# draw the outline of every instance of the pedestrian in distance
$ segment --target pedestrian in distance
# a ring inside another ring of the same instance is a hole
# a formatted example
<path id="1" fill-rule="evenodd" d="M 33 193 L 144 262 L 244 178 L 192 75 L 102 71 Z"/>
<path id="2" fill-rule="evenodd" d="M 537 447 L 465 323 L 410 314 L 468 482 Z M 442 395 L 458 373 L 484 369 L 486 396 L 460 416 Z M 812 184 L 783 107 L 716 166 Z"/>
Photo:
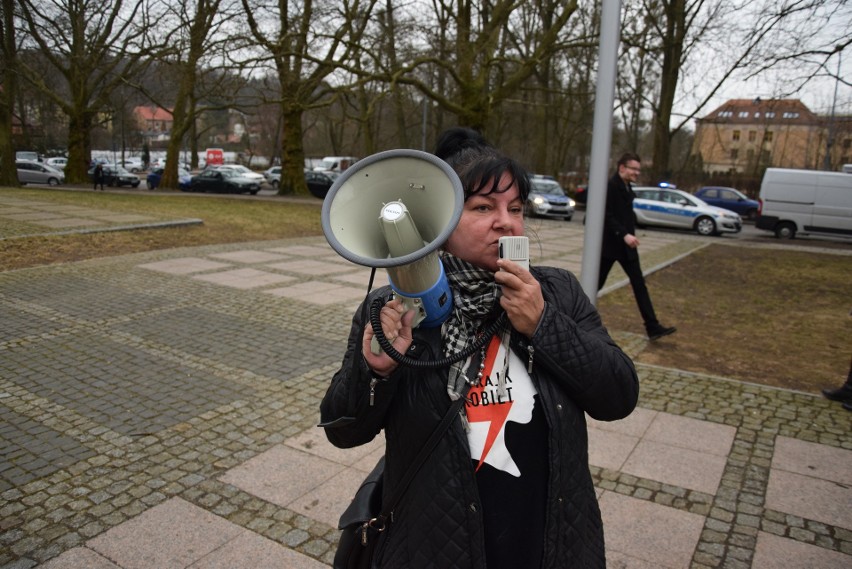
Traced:
<path id="1" fill-rule="evenodd" d="M 635 219 L 633 212 L 633 200 L 636 198 L 631 185 L 637 181 L 641 171 L 640 157 L 634 153 L 625 153 L 617 162 L 617 172 L 608 180 L 598 290 L 602 289 L 612 267 L 617 261 L 628 276 L 649 340 L 653 341 L 676 332 L 676 328 L 663 326 L 657 318 L 642 271 L 638 250 L 640 243 L 636 236 Z"/>
<path id="2" fill-rule="evenodd" d="M 386 440 L 383 500 L 393 496 L 405 472 L 454 401 L 465 401 L 397 505 L 375 548 L 374 567 L 390 568 L 516 569 L 520 567 L 559 569 L 570 567 L 602 568 L 606 565 L 602 521 L 589 468 L 586 414 L 598 420 L 617 420 L 630 415 L 638 400 L 638 379 L 632 362 L 610 337 L 574 275 L 562 269 L 540 266 L 525 267 L 498 255 L 498 237 L 524 235 L 524 204 L 531 187 L 525 170 L 468 129 L 452 129 L 442 136 L 435 153 L 457 171 L 465 192 L 461 219 L 445 244 L 440 256 L 453 294 L 454 309 L 444 323 L 432 328 L 412 327 L 413 310 L 406 311 L 398 299 L 387 301 L 378 313 L 382 333 L 396 351 L 426 361 L 468 353 L 473 354 L 439 368 L 418 368 L 371 350 L 374 331 L 361 308 L 353 318 L 344 359 L 321 402 L 321 420 L 328 439 L 337 447 L 349 448 L 369 443 L 383 430 Z M 371 292 L 366 302 L 389 297 L 389 286 Z"/>
<path id="3" fill-rule="evenodd" d="M 94 190 L 98 190 L 99 185 L 102 192 L 104 189 L 104 173 L 102 164 L 98 163 L 95 167 L 93 172 Z"/>

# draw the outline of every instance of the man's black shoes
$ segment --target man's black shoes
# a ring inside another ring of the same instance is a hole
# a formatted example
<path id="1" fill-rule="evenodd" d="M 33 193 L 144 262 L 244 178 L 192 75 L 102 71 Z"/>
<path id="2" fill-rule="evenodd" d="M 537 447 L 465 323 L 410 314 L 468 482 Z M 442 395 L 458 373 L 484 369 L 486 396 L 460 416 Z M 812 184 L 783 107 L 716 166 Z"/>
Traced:
<path id="1" fill-rule="evenodd" d="M 823 389 L 822 394 L 828 399 L 841 402 L 852 403 L 852 385 L 847 383 L 837 389 Z"/>
<path id="2" fill-rule="evenodd" d="M 669 327 L 659 326 L 648 330 L 648 337 L 650 341 L 654 341 L 665 336 L 671 335 L 677 331 L 676 327 Z"/>

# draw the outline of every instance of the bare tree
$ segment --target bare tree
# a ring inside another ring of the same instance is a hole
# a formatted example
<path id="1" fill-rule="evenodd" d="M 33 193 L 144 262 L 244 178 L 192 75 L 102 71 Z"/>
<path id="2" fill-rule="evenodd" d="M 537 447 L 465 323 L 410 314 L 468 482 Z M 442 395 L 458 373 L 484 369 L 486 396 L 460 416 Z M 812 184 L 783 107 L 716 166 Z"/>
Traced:
<path id="1" fill-rule="evenodd" d="M 643 86 L 627 96 L 628 86 L 621 84 L 622 104 L 627 108 L 625 124 L 639 124 L 635 113 L 642 113 L 650 106 L 652 114 L 652 160 L 649 177 L 661 180 L 671 172 L 672 143 L 674 136 L 690 122 L 723 87 L 735 78 L 747 78 L 781 69 L 784 64 L 795 62 L 792 67 L 807 68 L 806 73 L 793 73 L 797 80 L 789 90 L 791 94 L 828 68 L 827 61 L 835 53 L 848 47 L 852 35 L 847 24 L 835 37 L 822 33 L 831 20 L 848 23 L 852 10 L 847 3 L 834 0 L 667 0 L 637 0 L 626 3 L 626 20 L 635 24 L 640 18 L 646 26 L 628 27 L 624 38 L 628 60 L 645 64 L 633 66 L 630 73 L 622 73 L 619 80 Z M 687 98 L 692 103 L 675 118 L 673 110 L 679 101 L 684 104 Z M 655 86 L 644 79 L 658 76 Z"/>
<path id="2" fill-rule="evenodd" d="M 86 171 L 91 151 L 91 129 L 99 114 L 108 111 L 110 93 L 141 66 L 148 62 L 143 57 L 149 54 L 143 30 L 146 26 L 143 0 L 20 0 L 21 11 L 26 24 L 27 38 L 38 51 L 47 68 L 63 78 L 67 88 L 61 91 L 50 89 L 44 79 L 44 70 L 19 60 L 22 77 L 56 102 L 67 116 L 69 121 L 67 180 L 72 183 L 86 181 Z"/>
<path id="3" fill-rule="evenodd" d="M 177 91 L 172 109 L 172 129 L 166 155 L 166 163 L 160 186 L 166 189 L 177 189 L 179 158 L 184 139 L 193 133 L 199 115 L 211 107 L 207 105 L 199 105 L 199 98 L 212 91 L 227 100 L 236 89 L 235 84 L 225 85 L 222 80 L 228 80 L 228 74 L 210 73 L 215 68 L 214 61 L 221 66 L 229 60 L 223 50 L 240 42 L 240 37 L 225 28 L 237 18 L 238 2 L 230 0 L 181 0 L 177 2 L 164 1 L 163 27 L 166 31 L 171 49 L 164 53 L 164 61 L 177 80 Z M 200 75 L 204 78 L 213 78 L 216 89 L 209 88 L 199 91 Z M 197 137 L 190 136 L 193 148 L 192 159 L 197 163 Z M 208 64 L 202 74 L 202 65 L 205 60 Z M 221 102 L 216 108 L 224 106 Z"/>
<path id="4" fill-rule="evenodd" d="M 539 0 L 531 4 L 510 0 L 501 0 L 483 3 L 466 0 L 456 2 L 433 0 L 433 12 L 428 23 L 423 22 L 420 29 L 437 31 L 425 38 L 426 49 L 421 48 L 421 55 L 399 69 L 384 69 L 386 81 L 412 85 L 444 109 L 456 115 L 460 124 L 483 130 L 487 127 L 495 108 L 513 96 L 541 65 L 563 46 L 561 34 L 567 22 L 577 8 L 577 1 Z M 539 26 L 531 37 L 525 33 L 523 9 L 536 11 L 539 25 L 546 14 L 548 26 Z"/>
<path id="5" fill-rule="evenodd" d="M 328 84 L 334 73 L 346 65 L 354 54 L 359 52 L 359 42 L 368 23 L 376 0 L 305 0 L 301 2 L 282 0 L 242 0 L 251 34 L 260 51 L 258 55 L 258 65 L 271 67 L 277 83 L 282 127 L 281 155 L 282 169 L 279 193 L 309 194 L 304 178 L 304 157 L 302 119 L 308 109 L 328 104 Z"/>

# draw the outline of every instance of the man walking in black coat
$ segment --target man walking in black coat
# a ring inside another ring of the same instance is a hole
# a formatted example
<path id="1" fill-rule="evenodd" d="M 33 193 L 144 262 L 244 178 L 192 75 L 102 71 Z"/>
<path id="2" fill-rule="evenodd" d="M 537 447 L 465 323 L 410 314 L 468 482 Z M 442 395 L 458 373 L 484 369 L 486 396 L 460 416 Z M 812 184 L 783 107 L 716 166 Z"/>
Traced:
<path id="1" fill-rule="evenodd" d="M 632 205 L 635 196 L 631 184 L 637 182 L 641 169 L 639 156 L 632 153 L 626 153 L 619 159 L 616 172 L 610 179 L 608 183 L 598 290 L 602 288 L 614 263 L 618 262 L 629 278 L 649 339 L 653 341 L 676 332 L 676 327 L 664 327 L 657 319 L 641 268 L 638 251 L 639 241 L 635 234 L 635 221 Z"/>

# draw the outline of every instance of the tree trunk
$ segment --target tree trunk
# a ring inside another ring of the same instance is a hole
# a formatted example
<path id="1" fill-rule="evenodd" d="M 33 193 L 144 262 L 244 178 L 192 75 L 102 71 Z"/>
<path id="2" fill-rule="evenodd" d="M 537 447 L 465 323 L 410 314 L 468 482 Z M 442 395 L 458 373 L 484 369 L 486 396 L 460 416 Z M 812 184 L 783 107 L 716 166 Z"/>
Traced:
<path id="1" fill-rule="evenodd" d="M 75 110 L 69 114 L 68 143 L 68 162 L 65 169 L 66 183 L 86 183 L 90 181 L 87 173 L 91 156 L 91 141 L 92 115 L 84 111 Z"/>
<path id="2" fill-rule="evenodd" d="M 282 146 L 281 150 L 282 162 L 281 180 L 278 195 L 310 195 L 305 180 L 304 170 L 305 166 L 304 158 L 302 122 L 302 112 L 299 108 L 290 106 L 286 102 L 282 102 Z"/>
<path id="3" fill-rule="evenodd" d="M 16 50 L 14 20 L 13 14 L 14 0 L 2 0 L 0 7 L 2 11 L 2 21 L 0 21 L 0 35 L 3 73 L 2 80 L 3 87 L 0 91 L 0 186 L 18 186 L 12 137 L 13 107 L 15 95 L 17 91 L 17 77 L 15 69 Z"/>
<path id="4" fill-rule="evenodd" d="M 653 143 L 653 164 L 651 170 L 652 182 L 658 182 L 670 176 L 669 162 L 671 139 L 670 124 L 677 86 L 686 30 L 686 9 L 685 0 L 672 0 L 665 6 L 666 18 L 666 31 L 663 41 L 663 60 L 661 72 L 659 104 L 655 116 Z"/>

